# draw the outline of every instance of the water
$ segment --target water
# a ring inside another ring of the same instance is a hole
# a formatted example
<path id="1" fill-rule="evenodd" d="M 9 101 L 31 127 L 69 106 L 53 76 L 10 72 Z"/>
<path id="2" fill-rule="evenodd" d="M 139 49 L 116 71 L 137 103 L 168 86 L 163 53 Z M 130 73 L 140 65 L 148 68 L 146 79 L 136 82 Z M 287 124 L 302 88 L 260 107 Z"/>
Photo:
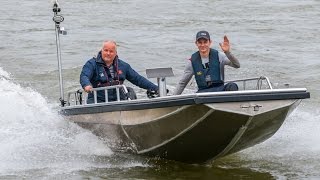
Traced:
<path id="1" fill-rule="evenodd" d="M 59 94 L 54 27 L 52 19 L 52 2 L 40 0 L 19 1 L 14 0 L 1 3 L 0 20 L 1 53 L 0 64 L 0 179 L 35 179 L 65 178 L 70 179 L 92 178 L 121 179 L 301 179 L 320 179 L 320 142 L 319 126 L 320 115 L 319 104 L 320 87 L 319 82 L 320 72 L 319 53 L 320 43 L 320 1 L 315 0 L 297 1 L 299 0 L 263 1 L 246 0 L 237 2 L 212 0 L 188 1 L 156 1 L 100 0 L 86 1 L 80 0 L 60 1 L 65 20 L 62 24 L 69 34 L 61 37 L 64 83 L 66 91 L 80 88 L 78 80 L 82 65 L 96 53 L 104 39 L 115 39 L 119 45 L 118 51 L 120 58 L 124 59 L 141 74 L 145 75 L 145 68 L 164 67 L 172 66 L 176 76 L 168 79 L 169 90 L 172 90 L 183 71 L 185 62 L 196 49 L 194 43 L 195 32 L 204 29 L 209 31 L 214 41 L 213 48 L 219 48 L 217 43 L 223 41 L 223 35 L 227 34 L 231 42 L 233 52 L 241 62 L 241 68 L 236 70 L 231 68 L 226 68 L 226 79 L 249 77 L 268 76 L 276 87 L 282 87 L 284 83 L 289 83 L 291 87 L 306 87 L 311 93 L 311 99 L 303 101 L 274 136 L 265 142 L 256 146 L 207 165 L 188 165 L 158 160 L 151 160 L 141 157 L 113 152 L 94 135 L 61 117 L 57 113 Z M 140 97 L 145 96 L 145 91 L 136 89 Z"/>

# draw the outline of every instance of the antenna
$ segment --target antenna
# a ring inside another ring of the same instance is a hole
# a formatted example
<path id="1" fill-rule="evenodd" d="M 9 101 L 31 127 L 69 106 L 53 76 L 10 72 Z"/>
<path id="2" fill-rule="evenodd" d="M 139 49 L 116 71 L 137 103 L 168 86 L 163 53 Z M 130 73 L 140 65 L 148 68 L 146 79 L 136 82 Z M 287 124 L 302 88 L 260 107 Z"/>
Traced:
<path id="1" fill-rule="evenodd" d="M 58 14 L 61 12 L 61 8 L 59 6 L 58 0 L 55 0 L 54 4 L 53 5 L 53 11 L 54 13 L 53 20 L 55 23 L 56 40 L 57 54 L 58 66 L 59 74 L 60 92 L 60 100 L 62 108 L 66 103 L 64 99 L 64 91 L 62 73 L 61 55 L 60 46 L 60 39 L 59 34 L 66 35 L 67 33 L 68 32 L 64 30 L 64 27 L 60 27 L 60 23 L 64 21 L 64 17 L 61 15 Z"/>

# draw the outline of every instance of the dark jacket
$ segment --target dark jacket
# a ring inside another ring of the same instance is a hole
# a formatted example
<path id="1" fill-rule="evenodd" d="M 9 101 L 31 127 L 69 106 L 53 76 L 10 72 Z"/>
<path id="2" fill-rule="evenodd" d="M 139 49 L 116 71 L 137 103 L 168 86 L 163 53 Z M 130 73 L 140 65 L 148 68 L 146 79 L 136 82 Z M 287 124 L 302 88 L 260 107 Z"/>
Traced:
<path id="1" fill-rule="evenodd" d="M 191 60 L 192 65 L 194 72 L 195 77 L 198 87 L 199 91 L 200 90 L 208 88 L 213 85 L 218 86 L 223 85 L 223 80 L 221 79 L 220 70 L 220 64 L 219 60 L 218 51 L 214 49 L 210 49 L 209 58 L 209 62 L 206 68 L 203 66 L 199 51 L 198 51 L 192 55 Z M 209 82 L 206 81 L 206 77 L 208 74 L 211 78 L 211 81 Z"/>
<path id="2" fill-rule="evenodd" d="M 133 84 L 141 88 L 154 91 L 159 90 L 157 86 L 142 76 L 138 74 L 135 70 L 133 70 L 129 64 L 121 60 L 116 56 L 113 63 L 114 77 L 110 77 L 110 72 L 108 68 L 102 59 L 100 51 L 95 59 L 93 58 L 87 61 L 83 67 L 82 71 L 80 75 L 80 83 L 83 88 L 88 85 L 91 85 L 93 88 L 106 86 L 114 84 L 122 84 L 124 80 L 128 80 Z M 112 90 L 114 91 L 108 90 L 109 101 L 113 101 L 116 100 L 116 90 Z M 98 97 L 98 102 L 104 102 L 105 98 L 104 91 L 98 91 L 97 95 Z M 88 100 L 93 100 L 93 93 L 89 93 Z"/>

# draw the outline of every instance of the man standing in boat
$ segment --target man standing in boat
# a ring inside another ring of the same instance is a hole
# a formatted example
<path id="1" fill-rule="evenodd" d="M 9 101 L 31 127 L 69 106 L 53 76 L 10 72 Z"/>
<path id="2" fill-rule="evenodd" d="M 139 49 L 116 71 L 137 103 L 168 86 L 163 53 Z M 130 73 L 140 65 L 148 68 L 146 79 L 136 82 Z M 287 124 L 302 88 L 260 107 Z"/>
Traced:
<path id="1" fill-rule="evenodd" d="M 87 61 L 83 67 L 82 71 L 80 75 L 80 83 L 82 87 L 88 93 L 88 99 L 87 103 L 94 103 L 94 97 L 92 92 L 91 94 L 92 88 L 111 86 L 123 84 L 124 80 L 129 80 L 133 84 L 149 91 L 158 91 L 158 86 L 157 86 L 142 76 L 138 74 L 135 70 L 133 70 L 129 64 L 118 58 L 117 51 L 116 42 L 112 41 L 104 41 L 102 47 L 97 56 Z M 113 90 L 108 90 L 108 101 L 117 101 L 116 89 L 111 89 Z M 105 102 L 105 95 L 104 91 L 97 91 L 97 98 L 98 102 Z M 122 92 L 120 95 L 121 99 L 126 99 L 125 95 Z"/>
<path id="2" fill-rule="evenodd" d="M 227 36 L 224 36 L 224 43 L 219 43 L 223 52 L 220 52 L 214 49 L 210 48 L 212 42 L 209 33 L 206 31 L 199 31 L 196 35 L 196 39 L 195 43 L 199 50 L 193 54 L 185 68 L 183 76 L 179 82 L 173 94 L 177 95 L 181 94 L 188 83 L 194 74 L 197 83 L 198 89 L 197 93 L 204 92 L 229 91 L 238 91 L 238 86 L 234 83 L 230 83 L 224 84 L 224 66 L 228 65 L 235 68 L 239 68 L 240 64 L 238 60 L 231 54 L 230 49 L 230 45 Z"/>

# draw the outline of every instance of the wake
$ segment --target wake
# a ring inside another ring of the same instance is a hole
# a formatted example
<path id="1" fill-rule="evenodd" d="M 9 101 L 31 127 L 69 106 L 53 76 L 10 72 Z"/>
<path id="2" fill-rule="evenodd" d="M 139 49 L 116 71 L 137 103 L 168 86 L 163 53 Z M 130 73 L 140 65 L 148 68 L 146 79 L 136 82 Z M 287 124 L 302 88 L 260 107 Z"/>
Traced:
<path id="1" fill-rule="evenodd" d="M 46 171 L 49 169 L 55 173 L 60 171 L 64 173 L 89 167 L 96 166 L 96 164 L 92 159 L 93 156 L 111 156 L 113 153 L 106 145 L 90 132 L 83 129 L 73 123 L 66 120 L 61 116 L 57 112 L 52 105 L 48 104 L 46 100 L 42 95 L 30 88 L 24 88 L 17 84 L 13 83 L 10 78 L 10 74 L 6 72 L 0 67 L 0 124 L 0 142 L 1 146 L 0 151 L 0 175 L 11 175 L 36 169 Z"/>

